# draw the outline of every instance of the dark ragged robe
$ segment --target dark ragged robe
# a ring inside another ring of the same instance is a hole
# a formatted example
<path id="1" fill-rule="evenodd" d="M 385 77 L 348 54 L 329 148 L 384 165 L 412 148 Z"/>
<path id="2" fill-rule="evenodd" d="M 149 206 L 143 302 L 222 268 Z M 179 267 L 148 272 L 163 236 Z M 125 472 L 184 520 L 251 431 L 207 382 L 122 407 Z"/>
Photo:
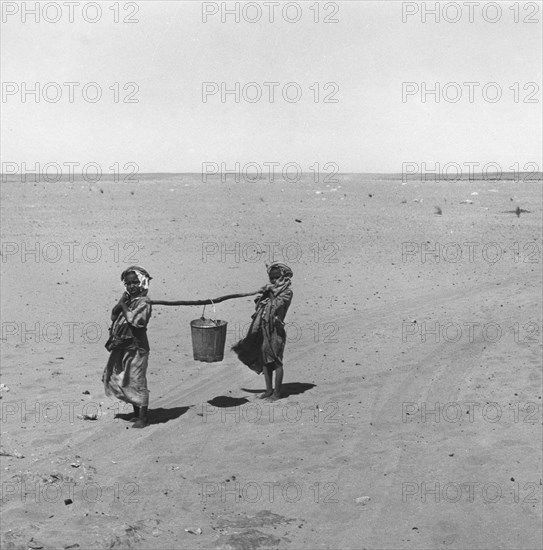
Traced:
<path id="1" fill-rule="evenodd" d="M 112 326 L 111 333 L 117 343 L 111 351 L 102 379 L 106 395 L 131 404 L 138 407 L 148 406 L 149 394 L 146 375 L 150 348 L 146 328 L 152 313 L 151 300 L 146 296 L 139 296 L 131 299 L 128 305 L 128 320 L 121 312 L 117 317 Z"/>
<path id="2" fill-rule="evenodd" d="M 246 336 L 231 348 L 237 355 L 240 361 L 259 374 L 262 372 L 264 364 L 272 370 L 283 365 L 283 354 L 286 341 L 286 336 L 284 320 L 293 296 L 289 283 L 276 288 L 272 288 L 256 300 L 256 310 L 252 317 L 252 322 Z"/>

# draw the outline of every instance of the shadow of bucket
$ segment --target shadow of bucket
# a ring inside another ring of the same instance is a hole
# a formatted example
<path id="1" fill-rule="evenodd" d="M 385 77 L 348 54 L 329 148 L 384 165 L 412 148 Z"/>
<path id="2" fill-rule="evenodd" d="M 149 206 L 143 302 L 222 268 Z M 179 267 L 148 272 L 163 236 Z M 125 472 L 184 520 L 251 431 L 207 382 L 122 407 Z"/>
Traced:
<path id="1" fill-rule="evenodd" d="M 205 311 L 205 307 L 201 318 L 191 321 L 191 332 L 194 360 L 204 362 L 219 362 L 223 360 L 227 333 L 227 322 L 215 319 L 207 319 L 204 317 Z"/>

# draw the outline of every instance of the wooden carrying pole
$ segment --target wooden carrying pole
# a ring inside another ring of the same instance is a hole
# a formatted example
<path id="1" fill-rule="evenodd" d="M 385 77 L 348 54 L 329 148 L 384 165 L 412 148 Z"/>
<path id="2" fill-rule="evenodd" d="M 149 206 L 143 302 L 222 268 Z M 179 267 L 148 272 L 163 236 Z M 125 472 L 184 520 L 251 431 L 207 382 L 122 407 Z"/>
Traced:
<path id="1" fill-rule="evenodd" d="M 254 292 L 239 294 L 231 294 L 219 297 L 214 299 L 196 300 L 189 301 L 185 300 L 175 301 L 155 300 L 151 300 L 151 305 L 179 306 L 192 306 L 209 305 L 219 303 L 227 300 L 251 296 L 261 293 L 260 289 Z"/>

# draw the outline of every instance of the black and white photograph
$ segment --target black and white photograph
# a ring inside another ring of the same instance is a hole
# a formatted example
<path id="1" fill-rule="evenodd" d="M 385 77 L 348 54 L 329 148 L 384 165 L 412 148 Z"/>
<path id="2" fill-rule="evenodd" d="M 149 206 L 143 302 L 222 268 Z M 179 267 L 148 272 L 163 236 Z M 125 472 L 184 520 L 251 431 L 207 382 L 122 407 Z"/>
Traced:
<path id="1" fill-rule="evenodd" d="M 4 550 L 536 550 L 543 548 L 543 107 L 543 1 L 261 0 L 0 0 L 0 547 Z"/>

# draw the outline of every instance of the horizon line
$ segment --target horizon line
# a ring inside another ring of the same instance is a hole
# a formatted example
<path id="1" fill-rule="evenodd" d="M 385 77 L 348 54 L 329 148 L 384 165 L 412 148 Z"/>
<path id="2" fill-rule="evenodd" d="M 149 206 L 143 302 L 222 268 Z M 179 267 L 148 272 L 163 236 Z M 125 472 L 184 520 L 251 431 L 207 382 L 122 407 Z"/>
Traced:
<path id="1" fill-rule="evenodd" d="M 242 177 L 242 175 L 229 172 L 225 173 L 208 174 L 200 172 L 119 172 L 115 174 L 102 174 L 105 176 L 118 177 L 122 175 L 142 176 L 151 175 L 181 175 L 204 176 L 207 178 L 218 177 Z M 396 176 L 408 178 L 412 176 L 428 175 L 429 176 L 440 176 L 434 172 L 411 172 L 407 174 L 400 172 L 339 172 L 333 175 L 328 172 L 301 172 L 302 175 L 311 175 L 320 174 L 332 177 L 350 175 L 367 175 Z M 4 173 L 0 172 L 0 177 L 4 178 L 26 176 L 46 176 L 50 178 L 62 176 L 78 176 L 89 177 L 89 174 L 64 172 L 57 173 L 53 176 L 45 172 Z M 490 172 L 484 174 L 481 172 L 474 172 L 471 176 L 481 176 L 485 180 L 484 175 L 493 174 L 501 174 L 506 175 L 513 174 L 531 174 L 535 176 L 543 176 L 543 171 L 502 171 Z M 452 176 L 448 178 L 444 174 L 441 179 L 451 181 L 456 181 Z M 469 178 L 470 174 L 461 174 L 458 179 Z M 266 179 L 263 175 L 260 179 Z"/>

